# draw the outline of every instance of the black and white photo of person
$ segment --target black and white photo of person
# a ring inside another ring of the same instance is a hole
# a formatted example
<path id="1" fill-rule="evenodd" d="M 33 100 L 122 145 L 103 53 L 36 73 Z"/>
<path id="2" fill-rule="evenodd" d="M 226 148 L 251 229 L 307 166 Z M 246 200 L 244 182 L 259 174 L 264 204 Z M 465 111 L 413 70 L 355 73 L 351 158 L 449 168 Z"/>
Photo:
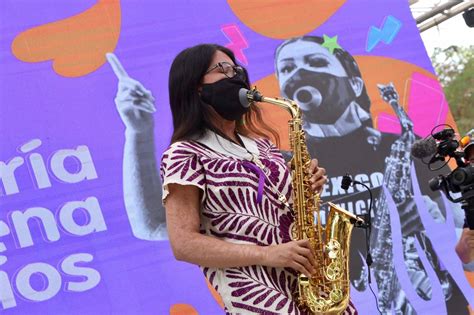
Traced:
<path id="1" fill-rule="evenodd" d="M 368 210 L 369 201 L 363 188 L 352 187 L 347 192 L 341 189 L 342 176 L 347 173 L 352 175 L 355 180 L 366 183 L 372 190 L 378 206 L 374 221 L 385 212 L 380 208 L 386 208 L 380 198 L 384 175 L 387 171 L 396 173 L 397 169 L 410 169 L 411 160 L 401 165 L 396 164 L 391 156 L 397 153 L 393 145 L 396 141 L 406 149 L 412 143 L 406 142 L 409 136 L 403 138 L 399 135 L 383 133 L 374 128 L 370 110 L 371 101 L 368 95 L 359 67 L 351 54 L 339 46 L 329 42 L 331 37 L 303 36 L 286 40 L 277 47 L 275 54 L 275 65 L 281 96 L 295 100 L 300 106 L 303 113 L 303 124 L 307 138 L 308 149 L 311 156 L 317 155 L 320 162 L 325 165 L 329 180 L 321 195 L 323 201 L 333 201 L 347 210 L 361 215 Z M 401 223 L 405 263 L 413 287 L 422 299 L 427 300 L 431 299 L 432 287 L 429 278 L 421 263 L 413 244 L 415 238 L 424 245 L 423 249 L 428 257 L 438 277 L 447 301 L 447 311 L 466 312 L 466 302 L 461 293 L 453 295 L 459 289 L 447 271 L 441 266 L 429 240 L 426 235 L 414 202 L 410 195 L 411 181 L 408 176 L 404 181 L 406 187 L 392 187 L 393 190 L 404 189 L 409 193 L 397 206 Z M 396 273 L 392 271 L 387 277 L 376 277 L 379 290 L 379 306 L 383 312 L 391 312 L 393 302 L 395 313 L 414 314 L 415 312 L 400 286 Z M 351 280 L 357 290 L 366 290 L 366 274 L 359 272 L 366 265 L 362 257 L 365 257 L 364 235 L 361 230 L 354 230 L 351 251 Z M 435 220 L 444 220 L 445 210 L 440 196 L 422 188 L 424 200 L 430 213 Z M 433 175 L 414 160 L 419 183 L 426 183 Z M 390 87 L 393 97 L 386 100 L 394 105 L 398 104 L 398 94 L 393 86 L 388 85 L 390 73 L 386 73 L 388 80 L 379 86 L 380 93 Z M 373 229 L 373 236 L 388 237 L 386 244 L 391 243 L 390 227 L 385 225 L 385 229 Z M 374 273 L 392 270 L 388 264 L 381 263 L 373 265 Z M 378 253 L 373 253 L 374 260 L 383 261 L 382 252 L 392 250 L 388 247 L 383 247 Z M 462 212 L 454 214 L 456 227 L 462 227 L 463 223 Z M 404 178 L 397 178 L 402 183 Z"/>
<path id="2" fill-rule="evenodd" d="M 164 208 L 161 201 L 162 193 L 161 183 L 155 150 L 154 125 L 155 100 L 151 92 L 138 81 L 129 76 L 117 57 L 112 53 L 107 53 L 106 57 L 118 79 L 118 86 L 115 101 L 117 110 L 125 126 L 125 141 L 123 155 L 123 196 L 126 210 L 131 226 L 133 235 L 137 238 L 145 240 L 159 240 L 168 239 Z"/>

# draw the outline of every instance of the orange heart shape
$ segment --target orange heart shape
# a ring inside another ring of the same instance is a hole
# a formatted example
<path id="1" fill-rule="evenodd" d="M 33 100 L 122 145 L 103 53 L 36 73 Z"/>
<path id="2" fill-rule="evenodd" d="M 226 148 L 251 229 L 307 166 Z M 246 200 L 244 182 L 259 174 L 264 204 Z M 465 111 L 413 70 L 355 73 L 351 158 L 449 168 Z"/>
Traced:
<path id="1" fill-rule="evenodd" d="M 49 60 L 53 60 L 53 69 L 57 74 L 67 77 L 78 77 L 86 75 L 94 71 L 106 62 L 105 53 L 114 51 L 119 38 L 121 21 L 120 0 L 99 0 L 95 5 L 83 12 L 68 18 L 29 29 L 17 35 L 12 44 L 12 52 L 19 59 L 25 62 L 41 62 Z"/>

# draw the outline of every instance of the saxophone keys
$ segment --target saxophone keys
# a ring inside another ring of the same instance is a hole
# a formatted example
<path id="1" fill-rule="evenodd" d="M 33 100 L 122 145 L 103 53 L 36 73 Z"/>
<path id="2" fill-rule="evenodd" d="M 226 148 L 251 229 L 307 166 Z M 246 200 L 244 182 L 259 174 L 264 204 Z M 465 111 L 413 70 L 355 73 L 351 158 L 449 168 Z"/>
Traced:
<path id="1" fill-rule="evenodd" d="M 298 229 L 297 223 L 293 223 L 295 224 L 292 224 L 291 230 L 291 234 L 292 240 L 300 240 L 299 231 L 299 227 Z"/>
<path id="2" fill-rule="evenodd" d="M 332 302 L 337 303 L 341 301 L 342 301 L 343 297 L 343 293 L 341 289 L 334 289 L 330 291 L 329 298 L 330 298 Z"/>
<path id="3" fill-rule="evenodd" d="M 326 307 L 326 301 L 323 299 L 317 299 L 314 303 L 312 309 L 314 312 L 319 313 L 323 313 L 325 311 Z"/>
<path id="4" fill-rule="evenodd" d="M 330 263 L 326 269 L 326 275 L 325 273 L 326 278 L 330 281 L 334 281 L 342 277 L 342 268 L 341 264 L 337 261 L 334 261 Z"/>
<path id="5" fill-rule="evenodd" d="M 325 246 L 325 247 L 327 254 L 330 259 L 335 259 L 338 257 L 341 246 L 340 243 L 333 239 L 332 238 Z"/>
<path id="6" fill-rule="evenodd" d="M 328 252 L 328 257 L 331 259 L 336 259 L 337 257 L 337 253 L 333 251 L 329 251 L 331 252 Z"/>

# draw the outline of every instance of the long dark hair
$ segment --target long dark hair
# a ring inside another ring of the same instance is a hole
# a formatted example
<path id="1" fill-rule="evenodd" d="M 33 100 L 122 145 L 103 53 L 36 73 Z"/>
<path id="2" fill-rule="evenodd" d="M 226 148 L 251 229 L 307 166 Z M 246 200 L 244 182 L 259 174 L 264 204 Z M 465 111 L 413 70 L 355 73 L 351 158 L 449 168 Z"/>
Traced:
<path id="1" fill-rule="evenodd" d="M 350 78 L 355 77 L 361 78 L 364 83 L 362 92 L 360 96 L 355 100 L 365 111 L 369 112 L 371 103 L 370 99 L 366 90 L 365 83 L 362 78 L 362 75 L 359 68 L 357 63 L 349 52 L 341 48 L 335 48 L 333 54 L 339 61 L 346 72 Z M 317 36 L 307 35 L 305 36 L 297 37 L 289 39 L 285 41 L 276 49 L 275 54 L 275 63 L 277 63 L 277 58 L 282 48 L 289 44 L 299 41 L 299 40 L 303 41 L 312 42 L 321 45 L 324 43 L 324 38 Z M 278 66 L 275 64 L 275 68 Z"/>
<path id="2" fill-rule="evenodd" d="M 173 125 L 174 129 L 172 134 L 171 143 L 184 140 L 189 140 L 196 136 L 201 136 L 205 133 L 206 129 L 215 129 L 211 121 L 211 117 L 210 107 L 202 102 L 198 93 L 198 89 L 206 72 L 210 66 L 211 61 L 215 53 L 219 50 L 228 55 L 235 64 L 237 64 L 235 57 L 232 51 L 225 47 L 215 44 L 201 44 L 186 49 L 178 54 L 171 65 L 169 77 L 169 98 L 173 121 Z M 279 146 L 279 138 L 278 133 L 263 121 L 261 111 L 256 105 L 252 104 L 250 109 L 243 117 L 241 121 L 237 121 L 236 126 L 236 131 L 245 136 L 258 136 L 274 140 Z M 244 67 L 245 79 L 249 87 L 250 83 L 248 74 Z"/>

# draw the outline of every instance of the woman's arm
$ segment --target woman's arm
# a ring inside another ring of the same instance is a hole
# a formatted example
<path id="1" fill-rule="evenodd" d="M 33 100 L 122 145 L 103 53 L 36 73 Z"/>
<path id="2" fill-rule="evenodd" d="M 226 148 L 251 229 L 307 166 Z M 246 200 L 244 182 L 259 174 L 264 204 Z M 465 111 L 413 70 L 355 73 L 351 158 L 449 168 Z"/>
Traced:
<path id="1" fill-rule="evenodd" d="M 455 250 L 462 262 L 466 264 L 471 262 L 474 261 L 474 230 L 471 230 L 467 228 L 464 228 L 460 238 L 456 246 Z"/>
<path id="2" fill-rule="evenodd" d="M 210 236 L 204 235 L 199 232 L 200 220 L 199 212 L 200 208 L 200 189 L 190 185 L 168 184 L 169 194 L 166 199 L 166 218 L 170 243 L 176 259 L 207 267 L 222 268 L 238 267 L 254 265 L 262 265 L 274 267 L 290 267 L 309 276 L 314 272 L 313 266 L 315 262 L 308 240 L 296 241 L 283 244 L 267 246 L 261 246 L 248 244 L 235 244 Z"/>
<path id="3" fill-rule="evenodd" d="M 119 81 L 115 102 L 117 110 L 125 126 L 125 140 L 123 162 L 123 189 L 125 206 L 134 236 L 141 239 L 150 240 L 167 239 L 164 209 L 161 202 L 161 184 L 156 163 L 154 140 L 154 119 L 153 114 L 156 110 L 154 104 L 155 100 L 150 91 L 145 88 L 140 82 L 130 78 L 118 59 L 113 53 L 107 53 L 106 57 Z"/>
<path id="4" fill-rule="evenodd" d="M 127 212 L 134 236 L 141 239 L 148 240 L 168 239 L 166 228 L 165 212 L 161 199 L 162 194 L 161 187 L 161 183 L 157 166 L 153 133 L 153 128 L 149 132 L 141 133 L 137 133 L 127 129 L 125 135 L 125 140 L 123 162 L 123 190 L 125 206 Z"/>

